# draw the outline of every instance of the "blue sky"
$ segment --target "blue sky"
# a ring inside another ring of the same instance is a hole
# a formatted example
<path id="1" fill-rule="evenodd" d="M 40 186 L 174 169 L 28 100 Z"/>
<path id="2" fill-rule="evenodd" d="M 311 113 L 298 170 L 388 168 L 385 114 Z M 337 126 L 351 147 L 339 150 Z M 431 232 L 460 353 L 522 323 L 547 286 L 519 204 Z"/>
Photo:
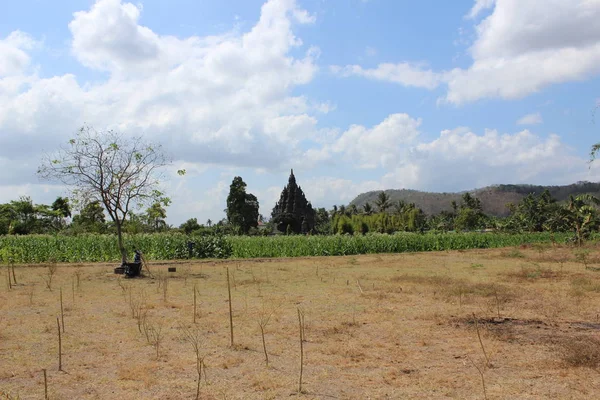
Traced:
<path id="1" fill-rule="evenodd" d="M 163 185 L 174 201 L 168 211 L 169 222 L 176 225 L 193 216 L 201 221 L 222 219 L 229 183 L 240 174 L 261 203 L 261 213 L 268 217 L 291 168 L 314 206 L 345 204 L 362 191 L 404 188 L 434 191 L 460 191 L 499 183 L 566 184 L 581 180 L 598 181 L 599 169 L 586 163 L 590 145 L 598 141 L 599 120 L 594 114 L 600 91 L 600 2 L 585 0 L 459 0 L 453 2 L 373 0 L 243 0 L 216 2 L 186 0 L 129 2 L 118 0 L 74 0 L 55 2 L 24 0 L 3 5 L 0 28 L 0 203 L 28 194 L 37 203 L 50 203 L 56 196 L 68 194 L 68 188 L 39 180 L 35 173 L 43 153 L 57 149 L 85 122 L 98 130 L 113 129 L 163 144 L 174 162 Z M 189 171 L 183 179 L 174 172 L 181 167 Z"/>

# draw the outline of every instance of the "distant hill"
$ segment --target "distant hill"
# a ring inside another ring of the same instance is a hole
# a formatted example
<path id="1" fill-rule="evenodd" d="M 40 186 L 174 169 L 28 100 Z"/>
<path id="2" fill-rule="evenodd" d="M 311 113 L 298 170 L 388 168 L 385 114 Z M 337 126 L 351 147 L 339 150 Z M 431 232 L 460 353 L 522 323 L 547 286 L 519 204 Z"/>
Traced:
<path id="1" fill-rule="evenodd" d="M 489 215 L 500 216 L 507 216 L 509 212 L 506 207 L 507 203 L 517 203 L 524 197 L 530 193 L 539 194 L 548 189 L 553 197 L 559 201 L 564 201 L 571 195 L 576 195 L 587 193 L 600 197 L 600 183 L 578 182 L 570 185 L 560 186 L 517 185 L 507 184 L 490 186 L 473 190 L 468 192 L 480 199 L 485 213 Z M 466 192 L 454 193 L 436 193 L 405 189 L 400 190 L 384 190 L 389 196 L 392 204 L 399 200 L 403 200 L 409 203 L 414 203 L 428 215 L 436 214 L 444 210 L 452 211 L 451 203 L 454 199 L 460 205 L 461 196 Z M 350 202 L 360 208 L 368 201 L 375 209 L 375 204 L 378 194 L 382 191 L 371 191 L 359 195 Z"/>

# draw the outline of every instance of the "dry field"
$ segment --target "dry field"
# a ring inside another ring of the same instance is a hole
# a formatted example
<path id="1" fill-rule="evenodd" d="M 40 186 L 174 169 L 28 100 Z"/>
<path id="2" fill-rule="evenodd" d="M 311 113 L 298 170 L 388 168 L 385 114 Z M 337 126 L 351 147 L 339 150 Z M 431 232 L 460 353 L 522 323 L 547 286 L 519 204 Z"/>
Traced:
<path id="1" fill-rule="evenodd" d="M 44 368 L 47 372 L 48 399 L 195 399 L 198 379 L 197 360 L 193 344 L 197 344 L 201 368 L 200 399 L 387 399 L 416 398 L 439 399 L 596 399 L 600 392 L 600 293 L 599 249 L 591 246 L 583 252 L 566 247 L 532 248 L 345 257 L 150 264 L 154 278 L 125 279 L 112 273 L 113 264 L 58 265 L 48 285 L 53 266 L 23 266 L 15 268 L 17 284 L 9 290 L 6 279 L 7 267 L 2 267 L 0 294 L 0 398 L 44 399 Z M 302 391 L 299 395 L 300 336 L 298 308 L 304 313 L 304 358 Z M 58 320 L 61 325 L 60 289 L 63 296 L 62 371 L 58 371 Z M 227 268 L 230 274 L 233 320 L 234 346 L 230 344 Z M 261 322 L 269 363 L 267 367 L 261 333 Z M 198 305 L 194 324 L 194 286 Z M 167 266 L 176 266 L 177 272 L 168 274 Z"/>

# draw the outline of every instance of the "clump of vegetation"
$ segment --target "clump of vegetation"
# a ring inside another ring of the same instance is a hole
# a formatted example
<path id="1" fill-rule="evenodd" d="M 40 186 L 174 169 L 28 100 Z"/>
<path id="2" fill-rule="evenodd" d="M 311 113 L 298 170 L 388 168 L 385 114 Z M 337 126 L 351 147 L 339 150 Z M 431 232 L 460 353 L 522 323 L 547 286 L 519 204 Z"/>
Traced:
<path id="1" fill-rule="evenodd" d="M 561 345 L 561 352 L 562 358 L 568 365 L 576 367 L 581 367 L 596 368 L 600 367 L 600 340 L 592 337 L 579 337 L 581 338 L 564 340 Z"/>
<path id="2" fill-rule="evenodd" d="M 521 266 L 520 270 L 509 272 L 506 275 L 513 278 L 522 280 L 526 280 L 549 279 L 556 278 L 561 276 L 560 272 L 552 270 L 551 268 L 543 267 L 537 264 L 533 264 L 533 266 Z"/>
<path id="3" fill-rule="evenodd" d="M 575 260 L 583 265 L 585 269 L 588 269 L 589 259 L 590 252 L 589 249 L 578 249 L 578 250 L 574 252 Z"/>
<path id="4" fill-rule="evenodd" d="M 575 290 L 581 290 L 585 292 L 591 292 L 600 293 L 600 282 L 591 279 L 587 277 L 577 277 L 571 281 L 572 288 Z"/>
<path id="5" fill-rule="evenodd" d="M 515 258 L 525 258 L 525 255 L 519 250 L 515 248 L 514 248 L 510 250 L 502 253 L 502 256 L 506 257 Z"/>

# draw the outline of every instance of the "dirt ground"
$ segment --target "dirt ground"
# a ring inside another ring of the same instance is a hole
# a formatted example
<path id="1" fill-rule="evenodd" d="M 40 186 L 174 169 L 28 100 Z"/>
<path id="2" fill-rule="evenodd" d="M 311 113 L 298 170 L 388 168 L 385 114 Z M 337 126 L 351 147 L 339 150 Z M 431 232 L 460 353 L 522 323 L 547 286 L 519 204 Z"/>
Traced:
<path id="1" fill-rule="evenodd" d="M 0 272 L 0 398 L 44 399 L 44 368 L 47 372 L 48 399 L 196 399 L 199 365 L 201 369 L 200 399 L 384 399 L 422 398 L 433 399 L 596 399 L 600 393 L 600 249 L 592 246 L 583 251 L 568 247 L 536 247 L 476 251 L 290 259 L 219 261 L 180 263 L 150 263 L 152 277 L 126 279 L 113 273 L 114 264 L 59 264 L 49 282 L 53 266 L 15 266 L 16 285 L 9 290 L 5 265 Z M 299 309 L 304 316 L 302 392 L 298 394 L 301 365 Z M 230 275 L 234 343 L 231 347 L 227 271 Z M 58 357 L 58 327 L 64 318 L 61 372 Z M 269 363 L 267 367 L 261 333 L 261 322 Z M 196 291 L 196 316 L 194 324 L 194 287 Z M 61 318 L 61 289 L 64 313 Z"/>

